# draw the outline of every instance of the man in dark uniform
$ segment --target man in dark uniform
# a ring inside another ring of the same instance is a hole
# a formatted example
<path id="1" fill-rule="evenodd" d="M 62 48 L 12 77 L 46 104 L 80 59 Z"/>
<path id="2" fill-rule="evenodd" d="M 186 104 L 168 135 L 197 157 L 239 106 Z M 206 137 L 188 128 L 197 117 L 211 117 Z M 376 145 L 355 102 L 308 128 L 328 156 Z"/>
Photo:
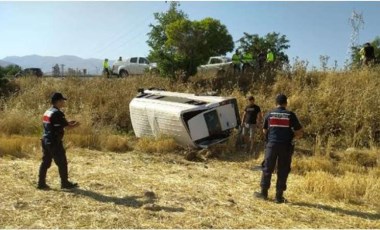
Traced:
<path id="1" fill-rule="evenodd" d="M 258 69 L 261 70 L 263 69 L 266 59 L 266 53 L 262 51 L 261 51 L 258 56 L 257 58 L 258 62 Z"/>
<path id="2" fill-rule="evenodd" d="M 255 98 L 252 96 L 247 96 L 248 104 L 244 110 L 244 112 L 241 120 L 242 134 L 244 143 L 247 145 L 247 151 L 250 155 L 251 154 L 253 153 L 254 145 L 254 137 L 256 129 L 256 124 L 260 124 L 262 119 L 262 117 L 261 110 L 259 106 L 255 104 Z"/>
<path id="3" fill-rule="evenodd" d="M 54 93 L 51 98 L 52 107 L 47 110 L 44 114 L 43 119 L 43 124 L 44 130 L 43 137 L 41 140 L 42 144 L 43 156 L 39 171 L 39 179 L 37 188 L 45 190 L 50 188 L 46 183 L 46 177 L 47 171 L 50 167 L 53 159 L 58 167 L 59 173 L 61 180 L 61 189 L 70 189 L 78 187 L 78 183 L 73 183 L 68 180 L 68 170 L 67 163 L 66 152 L 63 146 L 62 140 L 64 135 L 64 128 L 71 128 L 76 127 L 80 124 L 75 121 L 68 122 L 65 118 L 64 113 L 60 109 L 65 106 L 66 98 L 60 93 Z"/>
<path id="4" fill-rule="evenodd" d="M 287 97 L 280 93 L 276 98 L 277 108 L 267 114 L 264 119 L 264 123 L 263 132 L 267 139 L 267 144 L 266 144 L 264 165 L 261 181 L 261 192 L 255 192 L 256 197 L 264 199 L 268 199 L 268 190 L 270 187 L 272 174 L 277 162 L 276 203 L 283 203 L 286 201 L 282 194 L 286 189 L 286 183 L 291 167 L 291 161 L 294 148 L 293 142 L 293 138 L 302 138 L 303 130 L 296 116 L 293 112 L 286 110 L 287 102 Z"/>
<path id="5" fill-rule="evenodd" d="M 367 42 L 364 47 L 364 64 L 368 66 L 374 62 L 375 58 L 375 54 L 374 47 L 368 42 Z"/>

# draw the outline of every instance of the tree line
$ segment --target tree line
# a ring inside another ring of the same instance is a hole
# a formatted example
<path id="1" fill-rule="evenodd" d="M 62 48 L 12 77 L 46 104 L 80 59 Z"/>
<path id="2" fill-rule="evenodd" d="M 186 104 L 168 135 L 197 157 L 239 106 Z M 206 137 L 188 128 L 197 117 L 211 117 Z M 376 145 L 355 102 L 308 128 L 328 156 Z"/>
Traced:
<path id="1" fill-rule="evenodd" d="M 273 69 L 282 69 L 285 64 L 289 64 L 289 58 L 285 52 L 290 47 L 289 42 L 286 36 L 276 32 L 272 32 L 262 36 L 245 32 L 240 39 L 234 41 L 226 26 L 222 24 L 219 20 L 207 17 L 201 20 L 190 20 L 187 14 L 179 9 L 180 4 L 174 1 L 170 3 L 169 9 L 165 12 L 158 13 L 154 13 L 156 24 L 150 24 L 151 30 L 148 34 L 147 44 L 151 47 L 148 58 L 152 61 L 156 62 L 161 75 L 165 77 L 174 78 L 178 72 L 183 72 L 188 77 L 195 74 L 197 66 L 206 63 L 209 57 L 213 56 L 226 55 L 226 53 L 231 52 L 236 48 L 242 53 L 252 53 L 254 60 L 261 53 L 266 53 L 269 48 L 277 58 Z M 360 56 L 359 52 L 362 46 L 352 47 L 352 54 L 350 64 L 351 68 L 357 67 L 360 63 Z M 371 43 L 375 49 L 376 59 L 380 60 L 380 37 L 376 37 Z M 235 48 L 235 42 L 239 45 Z"/>
<path id="2" fill-rule="evenodd" d="M 182 71 L 188 77 L 195 74 L 197 66 L 206 63 L 209 57 L 223 55 L 234 50 L 235 46 L 233 39 L 226 26 L 222 24 L 219 20 L 207 17 L 201 20 L 190 20 L 187 14 L 179 9 L 180 4 L 177 2 L 171 2 L 169 8 L 166 12 L 158 13 L 154 13 L 156 24 L 150 24 L 151 30 L 148 34 L 149 37 L 147 43 L 151 49 L 148 58 L 152 61 L 156 62 L 161 75 L 167 77 L 174 77 L 178 71 Z M 256 55 L 269 49 L 273 52 L 277 59 L 282 61 L 278 65 L 288 62 L 288 57 L 284 51 L 290 47 L 289 42 L 285 35 L 273 32 L 263 36 L 255 34 L 244 33 L 242 37 L 237 41 L 241 46 L 235 47 L 242 53 L 249 53 Z"/>

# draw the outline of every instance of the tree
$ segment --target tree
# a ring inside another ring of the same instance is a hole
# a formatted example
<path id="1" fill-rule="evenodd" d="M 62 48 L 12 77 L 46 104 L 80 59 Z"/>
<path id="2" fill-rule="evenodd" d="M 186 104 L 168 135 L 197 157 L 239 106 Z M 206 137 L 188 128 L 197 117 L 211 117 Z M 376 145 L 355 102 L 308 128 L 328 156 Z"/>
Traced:
<path id="1" fill-rule="evenodd" d="M 0 65 L 0 94 L 1 92 L 9 81 L 5 78 L 8 76 L 15 76 L 18 72 L 22 70 L 20 66 L 16 65 L 8 65 L 5 67 L 1 67 Z"/>
<path id="2" fill-rule="evenodd" d="M 15 75 L 23 69 L 19 66 L 17 65 L 8 65 L 8 66 L 1 68 L 3 69 L 2 72 L 7 76 L 13 76 Z"/>
<path id="3" fill-rule="evenodd" d="M 261 37 L 257 34 L 252 34 L 244 33 L 243 37 L 239 39 L 240 46 L 238 47 L 244 52 L 249 52 L 253 54 L 254 58 L 258 56 L 261 52 L 266 53 L 269 48 L 275 55 L 276 61 L 277 59 L 275 68 L 279 68 L 285 63 L 289 63 L 289 57 L 283 52 L 290 47 L 289 42 L 285 35 L 281 35 L 280 33 L 271 32 L 273 33 L 269 33 L 263 37 Z"/>
<path id="4" fill-rule="evenodd" d="M 53 66 L 52 69 L 52 73 L 54 77 L 59 77 L 60 75 L 60 68 L 58 64 L 57 64 Z"/>
<path id="5" fill-rule="evenodd" d="M 221 24 L 219 20 L 210 18 L 206 18 L 199 21 L 192 21 L 185 19 L 176 21 L 168 26 L 166 30 L 167 39 L 165 46 L 174 49 L 174 60 L 178 63 L 180 68 L 186 72 L 187 77 L 196 73 L 196 67 L 201 64 L 207 61 L 210 56 L 224 55 L 228 52 L 233 50 L 234 46 L 233 40 L 225 25 Z"/>
<path id="6" fill-rule="evenodd" d="M 0 95 L 2 95 L 5 87 L 6 87 L 6 86 L 8 82 L 8 80 L 4 77 L 6 76 L 5 72 L 6 74 L 5 68 L 0 66 Z"/>
<path id="7" fill-rule="evenodd" d="M 149 26 L 152 28 L 147 42 L 151 49 L 148 59 L 156 62 L 161 75 L 165 76 L 174 77 L 176 71 L 181 70 L 185 72 L 187 77 L 195 73 L 198 65 L 206 61 L 210 56 L 217 55 L 222 55 L 233 49 L 233 42 L 232 37 L 228 32 L 226 27 L 217 20 L 210 18 L 206 18 L 199 21 L 190 21 L 185 13 L 178 9 L 180 3 L 176 2 L 171 2 L 168 12 L 162 13 L 155 13 L 154 16 L 158 24 Z"/>
<path id="8" fill-rule="evenodd" d="M 151 30 L 148 34 L 149 38 L 148 37 L 147 43 L 151 48 L 150 52 L 148 56 L 149 60 L 157 62 L 158 68 L 160 72 L 163 76 L 168 76 L 173 77 L 176 69 L 177 64 L 174 59 L 174 49 L 170 47 L 165 46 L 167 39 L 166 33 L 166 29 L 170 24 L 179 20 L 187 19 L 187 15 L 182 11 L 177 8 L 181 5 L 177 2 L 174 1 L 170 3 L 169 11 L 162 13 L 154 13 L 154 17 L 157 22 L 157 25 L 150 24 Z"/>

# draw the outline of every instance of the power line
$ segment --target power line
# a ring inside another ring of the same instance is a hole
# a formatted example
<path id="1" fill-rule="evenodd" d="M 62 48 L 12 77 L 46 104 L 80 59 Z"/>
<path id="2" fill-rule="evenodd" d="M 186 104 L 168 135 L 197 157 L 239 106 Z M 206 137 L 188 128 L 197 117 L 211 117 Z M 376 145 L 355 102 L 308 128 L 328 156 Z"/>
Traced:
<path id="1" fill-rule="evenodd" d="M 114 49 L 118 50 L 119 49 L 128 43 L 129 43 L 135 40 L 140 37 L 140 36 L 146 32 L 143 27 L 143 30 L 142 30 L 134 35 L 134 36 L 129 39 L 126 40 Z"/>
<path id="2" fill-rule="evenodd" d="M 104 54 L 107 49 L 108 49 L 118 42 L 123 38 L 131 34 L 131 31 L 137 31 L 134 29 L 136 29 L 142 24 L 147 24 L 145 23 L 149 20 L 150 16 L 147 16 L 143 22 L 144 23 L 140 23 L 138 22 L 133 24 L 133 25 L 129 30 L 122 33 L 121 35 L 109 42 L 105 45 L 99 49 L 96 49 L 91 55 L 96 53 L 99 54 Z"/>

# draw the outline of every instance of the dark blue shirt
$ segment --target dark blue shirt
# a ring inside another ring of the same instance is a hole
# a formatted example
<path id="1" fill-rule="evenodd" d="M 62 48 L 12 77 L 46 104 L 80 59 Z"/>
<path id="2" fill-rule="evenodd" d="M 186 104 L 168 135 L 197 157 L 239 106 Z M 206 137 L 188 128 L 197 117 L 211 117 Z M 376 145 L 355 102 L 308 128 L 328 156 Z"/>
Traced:
<path id="1" fill-rule="evenodd" d="M 264 126 L 263 128 L 268 130 L 267 137 L 267 143 L 291 143 L 293 139 L 294 135 L 294 131 L 300 130 L 302 127 L 300 124 L 298 119 L 294 113 L 285 109 L 284 107 L 278 107 L 266 115 L 264 121 Z"/>
<path id="2" fill-rule="evenodd" d="M 44 114 L 43 119 L 43 126 L 44 130 L 43 134 L 43 138 L 51 142 L 55 142 L 60 141 L 63 139 L 64 133 L 64 128 L 69 125 L 68 124 L 67 119 L 66 121 L 64 113 L 57 108 L 53 107 L 49 108 Z"/>

